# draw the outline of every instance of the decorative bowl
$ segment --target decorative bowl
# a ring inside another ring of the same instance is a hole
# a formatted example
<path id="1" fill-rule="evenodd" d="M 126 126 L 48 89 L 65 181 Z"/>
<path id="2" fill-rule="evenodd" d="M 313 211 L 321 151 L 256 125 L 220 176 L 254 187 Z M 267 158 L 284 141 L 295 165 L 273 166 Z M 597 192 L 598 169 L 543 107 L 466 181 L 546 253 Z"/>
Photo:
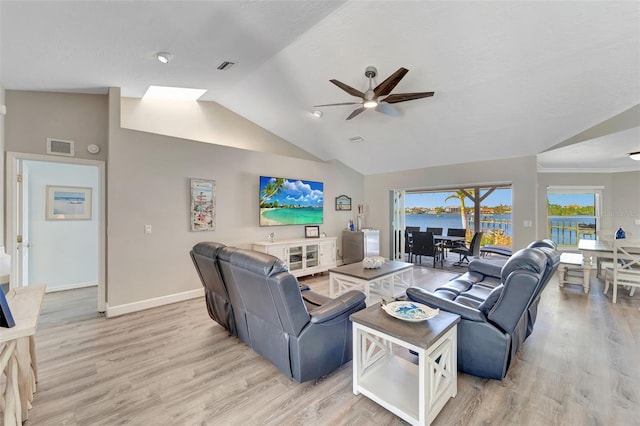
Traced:
<path id="1" fill-rule="evenodd" d="M 381 305 L 381 308 L 388 314 L 401 320 L 412 322 L 417 322 L 430 319 L 438 315 L 440 309 L 434 309 L 421 303 L 402 301 L 396 301 Z"/>
<path id="2" fill-rule="evenodd" d="M 362 262 L 365 269 L 375 269 L 379 268 L 384 264 L 385 260 L 385 258 L 380 256 L 376 256 L 372 257 L 365 257 Z"/>

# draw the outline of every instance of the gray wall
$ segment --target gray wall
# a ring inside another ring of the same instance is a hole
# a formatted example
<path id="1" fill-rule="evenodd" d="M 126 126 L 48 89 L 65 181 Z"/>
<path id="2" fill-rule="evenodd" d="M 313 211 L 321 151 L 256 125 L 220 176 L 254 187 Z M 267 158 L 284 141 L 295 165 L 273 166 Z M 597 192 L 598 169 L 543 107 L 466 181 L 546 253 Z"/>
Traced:
<path id="1" fill-rule="evenodd" d="M 535 224 L 536 199 L 536 158 L 532 156 L 518 158 L 443 166 L 366 176 L 365 181 L 365 198 L 369 204 L 368 224 L 381 229 L 381 246 L 383 256 L 389 256 L 390 234 L 390 200 L 389 191 L 395 189 L 435 189 L 476 184 L 512 183 L 513 223 L 513 244 L 515 249 L 523 247 L 536 238 L 539 232 L 533 227 L 524 227 L 522 222 L 530 220 Z"/>
<path id="2" fill-rule="evenodd" d="M 5 234 L 5 201 L 4 203 L 5 195 L 5 184 L 4 186 L 5 177 L 5 115 L 0 114 L 0 246 L 6 246 L 4 238 Z M 5 90 L 2 85 L 2 81 L 0 76 L 0 105 L 5 105 Z"/>
<path id="3" fill-rule="evenodd" d="M 542 233 L 546 232 L 546 186 L 604 186 L 602 205 L 601 232 L 612 234 L 618 227 L 622 227 L 634 237 L 640 237 L 640 226 L 635 224 L 635 220 L 640 220 L 640 172 L 623 172 L 619 173 L 539 173 L 538 178 L 538 189 L 537 196 L 541 201 L 538 207 L 538 226 Z"/>
<path id="4" fill-rule="evenodd" d="M 273 175 L 321 181 L 325 183 L 325 221 L 320 230 L 338 238 L 349 219 L 355 219 L 355 212 L 334 211 L 335 196 L 349 194 L 354 205 L 365 204 L 366 226 L 381 229 L 381 247 L 384 255 L 388 256 L 389 236 L 389 190 L 394 189 L 440 188 L 460 185 L 513 183 L 514 247 L 519 248 L 534 239 L 546 236 L 545 198 L 540 196 L 546 184 L 603 184 L 611 191 L 610 200 L 605 206 L 622 226 L 634 227 L 632 216 L 638 213 L 638 173 L 596 174 L 586 180 L 584 174 L 538 175 L 534 156 L 438 167 L 364 177 L 337 161 L 324 162 L 188 140 L 120 127 L 120 98 L 118 89 L 111 89 L 109 96 L 6 91 L 6 97 L 9 113 L 6 118 L 6 150 L 44 154 L 46 137 L 75 140 L 78 158 L 107 159 L 108 270 L 107 285 L 109 307 L 117 307 L 199 290 L 201 286 L 188 256 L 189 249 L 197 242 L 207 240 L 248 248 L 253 241 L 265 240 L 269 232 L 275 231 L 278 239 L 303 236 L 303 228 L 299 226 L 264 228 L 258 227 L 258 176 Z M 189 178 L 212 179 L 216 181 L 216 231 L 189 232 Z M 255 124 L 235 116 L 236 128 L 232 131 L 241 138 L 246 127 L 248 134 L 256 135 Z M 96 143 L 103 148 L 98 157 L 88 154 L 84 148 L 90 143 Z M 524 220 L 534 220 L 534 228 L 523 227 Z M 144 225 L 152 225 L 152 234 L 144 234 Z M 270 132 L 262 136 L 277 144 Z"/>
<path id="5" fill-rule="evenodd" d="M 7 151 L 37 154 L 46 154 L 46 144 L 47 138 L 54 138 L 75 141 L 75 158 L 106 161 L 108 151 L 107 138 L 107 96 L 103 95 L 75 94 L 66 94 L 43 92 L 15 91 L 6 90 L 6 99 L 8 110 L 6 122 L 5 147 Z M 89 154 L 86 147 L 91 144 L 97 144 L 102 150 L 97 154 Z"/>
<path id="6" fill-rule="evenodd" d="M 605 217 L 610 217 L 611 226 L 612 230 L 621 227 L 634 238 L 640 238 L 640 226 L 634 222 L 640 219 L 640 172 L 626 172 L 612 175 L 612 193 L 613 191 L 611 210 L 604 210 Z"/>
<path id="7" fill-rule="evenodd" d="M 193 141 L 120 128 L 118 120 L 111 119 L 109 127 L 108 193 L 108 306 L 120 306 L 147 299 L 200 289 L 200 284 L 188 254 L 193 245 L 201 241 L 217 241 L 230 245 L 250 247 L 252 242 L 265 240 L 269 232 L 275 231 L 278 239 L 304 236 L 304 228 L 300 226 L 260 228 L 258 224 L 259 175 L 269 175 L 299 178 L 324 182 L 325 218 L 320 231 L 337 237 L 349 218 L 355 218 L 355 212 L 335 212 L 333 199 L 342 193 L 352 196 L 354 204 L 363 201 L 363 176 L 337 162 L 320 162 Z M 211 179 L 216 181 L 216 231 L 189 232 L 189 178 Z M 109 117 L 120 117 L 119 89 L 110 89 Z M 152 234 L 143 234 L 144 225 L 152 225 Z M 256 126 L 245 120 L 247 126 Z"/>

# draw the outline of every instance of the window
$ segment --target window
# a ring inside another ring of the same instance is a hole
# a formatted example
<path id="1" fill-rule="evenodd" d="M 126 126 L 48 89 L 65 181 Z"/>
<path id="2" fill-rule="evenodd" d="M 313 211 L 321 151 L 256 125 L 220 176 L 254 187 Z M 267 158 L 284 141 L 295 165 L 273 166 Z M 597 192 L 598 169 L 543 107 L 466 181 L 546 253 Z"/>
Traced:
<path id="1" fill-rule="evenodd" d="M 579 239 L 596 239 L 600 224 L 600 219 L 602 188 L 590 187 L 551 187 L 547 187 L 547 202 L 548 236 L 559 246 L 577 246 Z"/>
<path id="2" fill-rule="evenodd" d="M 405 226 L 418 226 L 423 232 L 428 227 L 442 228 L 442 233 L 446 235 L 448 228 L 462 228 L 467 229 L 467 239 L 471 239 L 475 230 L 483 231 L 483 244 L 493 244 L 511 246 L 512 230 L 511 205 L 511 185 L 502 185 L 498 186 L 468 186 L 461 188 L 434 190 L 407 191 L 405 199 Z M 480 225 L 476 227 L 476 217 Z"/>

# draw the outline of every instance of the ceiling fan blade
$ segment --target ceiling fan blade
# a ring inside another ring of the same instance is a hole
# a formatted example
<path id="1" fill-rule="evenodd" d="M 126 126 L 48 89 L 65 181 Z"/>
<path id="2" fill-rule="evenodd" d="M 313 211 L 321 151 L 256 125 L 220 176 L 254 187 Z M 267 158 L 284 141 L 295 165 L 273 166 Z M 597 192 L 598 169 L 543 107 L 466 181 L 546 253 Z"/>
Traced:
<path id="1" fill-rule="evenodd" d="M 366 108 L 362 107 L 353 111 L 346 119 L 346 120 L 350 120 L 358 115 L 364 111 L 365 111 Z"/>
<path id="2" fill-rule="evenodd" d="M 400 111 L 396 108 L 390 104 L 386 103 L 382 102 L 384 103 L 379 103 L 377 107 L 374 109 L 378 112 L 380 112 L 390 116 L 398 116 L 400 115 Z"/>
<path id="3" fill-rule="evenodd" d="M 353 105 L 362 104 L 362 102 L 345 102 L 343 103 L 335 103 L 329 104 L 315 105 L 312 107 L 322 107 L 330 106 L 349 105 Z"/>
<path id="4" fill-rule="evenodd" d="M 389 94 L 395 87 L 409 70 L 405 68 L 401 67 L 395 72 L 381 83 L 374 89 L 375 96 L 384 96 Z"/>
<path id="5" fill-rule="evenodd" d="M 353 96 L 364 98 L 364 93 L 335 79 L 328 80 L 346 92 L 352 95 Z"/>
<path id="6" fill-rule="evenodd" d="M 410 93 L 392 94 L 388 96 L 383 100 L 381 102 L 391 103 L 395 103 L 407 101 L 424 98 L 433 96 L 435 92 L 420 92 L 416 93 Z"/>

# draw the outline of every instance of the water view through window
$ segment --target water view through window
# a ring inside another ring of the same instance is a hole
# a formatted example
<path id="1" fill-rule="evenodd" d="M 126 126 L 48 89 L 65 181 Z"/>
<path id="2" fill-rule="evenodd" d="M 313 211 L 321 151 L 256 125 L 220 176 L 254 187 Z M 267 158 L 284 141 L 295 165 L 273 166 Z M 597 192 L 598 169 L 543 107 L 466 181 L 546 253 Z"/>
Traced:
<path id="1" fill-rule="evenodd" d="M 548 221 L 548 236 L 557 244 L 561 246 L 577 246 L 579 239 L 596 239 L 597 232 L 598 210 L 598 202 L 599 194 L 595 191 L 576 193 L 566 190 L 548 190 L 548 209 L 547 213 Z"/>
<path id="2" fill-rule="evenodd" d="M 467 229 L 467 238 L 470 239 L 475 229 L 474 222 L 475 203 L 460 191 L 450 190 L 452 191 L 422 192 L 407 192 L 405 199 L 405 226 L 418 226 L 422 232 L 428 227 L 442 228 L 442 234 L 446 235 L 449 228 L 462 228 Z M 479 230 L 483 231 L 483 244 L 511 245 L 512 229 L 511 206 L 511 187 L 502 187 L 500 188 L 480 188 L 480 198 L 490 192 L 480 204 L 480 219 Z M 476 195 L 472 189 L 467 189 L 466 192 L 475 197 Z"/>

